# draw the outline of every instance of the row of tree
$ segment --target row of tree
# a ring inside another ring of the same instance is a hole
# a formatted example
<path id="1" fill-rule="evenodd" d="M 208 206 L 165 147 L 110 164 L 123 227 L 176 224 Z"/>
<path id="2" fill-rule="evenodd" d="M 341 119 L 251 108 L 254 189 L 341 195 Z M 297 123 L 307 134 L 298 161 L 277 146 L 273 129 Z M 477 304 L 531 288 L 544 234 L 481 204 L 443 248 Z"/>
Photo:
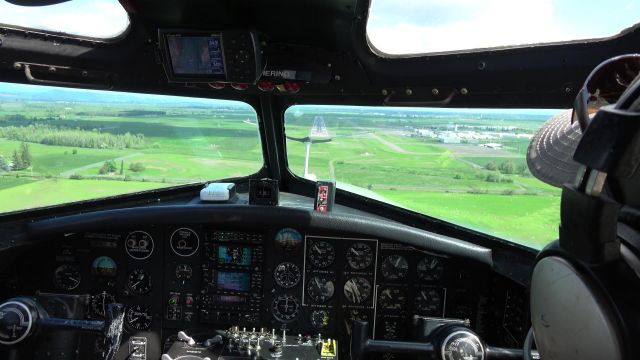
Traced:
<path id="1" fill-rule="evenodd" d="M 22 142 L 19 148 L 13 151 L 13 153 L 11 157 L 11 161 L 7 161 L 4 157 L 0 156 L 0 171 L 22 170 L 26 169 L 30 167 L 32 162 L 32 157 L 28 143 Z"/>
<path id="2" fill-rule="evenodd" d="M 115 148 L 119 149 L 130 148 L 142 148 L 146 146 L 144 134 L 133 134 L 129 133 L 121 134 L 102 133 L 96 130 L 92 131 L 62 127 L 57 127 L 44 124 L 33 124 L 26 126 L 14 126 L 0 127 L 0 137 L 6 138 L 12 140 L 50 145 L 90 148 Z"/>
<path id="3" fill-rule="evenodd" d="M 515 165 L 512 160 L 507 160 L 498 164 L 494 161 L 491 161 L 485 165 L 485 170 L 495 171 L 499 171 L 503 174 L 524 174 L 528 168 L 523 164 Z"/>
<path id="4" fill-rule="evenodd" d="M 99 170 L 99 175 L 105 175 L 115 173 L 118 171 L 117 163 L 113 160 L 105 161 Z M 146 168 L 143 163 L 139 162 L 135 162 L 130 164 L 128 169 L 134 172 L 138 172 L 142 171 Z M 120 160 L 119 175 L 124 175 L 124 161 Z"/>

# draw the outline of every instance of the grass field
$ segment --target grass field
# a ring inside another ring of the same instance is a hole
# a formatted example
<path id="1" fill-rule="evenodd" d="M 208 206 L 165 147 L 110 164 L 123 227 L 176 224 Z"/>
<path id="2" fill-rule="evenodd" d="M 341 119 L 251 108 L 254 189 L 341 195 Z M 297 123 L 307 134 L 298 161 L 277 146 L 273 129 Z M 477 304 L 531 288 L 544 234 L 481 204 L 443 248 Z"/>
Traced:
<path id="1" fill-rule="evenodd" d="M 309 177 L 337 179 L 345 187 L 416 211 L 538 248 L 557 237 L 559 190 L 542 183 L 525 171 L 507 173 L 484 168 L 488 162 L 500 163 L 510 160 L 516 168 L 523 168 L 528 139 L 500 136 L 501 150 L 481 148 L 475 144 L 443 144 L 438 139 L 409 136 L 409 129 L 429 127 L 435 131 L 448 131 L 458 126 L 465 131 L 479 130 L 502 134 L 508 130 L 531 135 L 542 123 L 543 117 L 527 115 L 484 115 L 420 112 L 399 118 L 396 110 L 385 108 L 365 110 L 351 107 L 320 107 L 312 111 L 298 111 L 294 108 L 285 115 L 287 136 L 302 138 L 307 137 L 316 115 L 323 115 L 332 141 L 310 145 Z M 0 173 L 0 212 L 4 212 L 135 192 L 181 184 L 250 175 L 264 166 L 255 112 L 249 107 L 227 102 L 203 102 L 197 99 L 180 101 L 172 99 L 148 103 L 143 101 L 128 103 L 112 99 L 75 101 L 34 101 L 33 95 L 3 94 L 0 90 L 0 127 L 20 127 L 38 124 L 59 129 L 71 129 L 79 134 L 139 134 L 145 140 L 133 147 L 113 146 L 80 147 L 68 145 L 58 138 L 51 141 L 57 145 L 47 145 L 31 139 L 34 134 L 22 134 L 23 138 L 0 138 L 0 155 L 8 162 L 23 143 L 28 144 L 31 160 L 28 167 Z M 288 163 L 294 174 L 304 175 L 305 143 L 287 140 Z M 105 170 L 106 162 L 114 164 Z"/>

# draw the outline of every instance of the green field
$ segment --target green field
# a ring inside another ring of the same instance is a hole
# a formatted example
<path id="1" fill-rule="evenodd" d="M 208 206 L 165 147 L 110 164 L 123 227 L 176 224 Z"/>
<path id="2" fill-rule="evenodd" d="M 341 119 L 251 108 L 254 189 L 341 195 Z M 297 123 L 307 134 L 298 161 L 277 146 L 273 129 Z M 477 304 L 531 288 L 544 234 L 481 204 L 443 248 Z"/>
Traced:
<path id="1" fill-rule="evenodd" d="M 256 172 L 264 165 L 255 112 L 244 104 L 193 99 L 153 101 L 100 99 L 77 101 L 33 100 L 33 95 L 18 96 L 3 94 L 0 85 L 0 155 L 5 163 L 23 163 L 21 154 L 16 161 L 13 152 L 28 146 L 28 164 L 3 171 L 0 165 L 0 212 L 19 210 L 224 178 L 246 176 Z M 418 113 L 402 118 L 391 109 L 364 110 L 350 107 L 333 107 L 304 112 L 288 111 L 285 118 L 287 136 L 302 138 L 308 136 L 315 116 L 323 115 L 332 138 L 330 142 L 311 144 L 308 177 L 320 179 L 333 178 L 348 189 L 426 214 L 537 248 L 557 237 L 560 191 L 532 177 L 526 169 L 524 157 L 528 143 L 526 138 L 500 136 L 501 150 L 480 148 L 477 143 L 446 144 L 437 139 L 415 136 L 410 130 L 428 127 L 440 132 L 452 130 L 454 121 L 463 131 L 480 131 L 504 134 L 508 131 L 531 135 L 542 123 L 544 117 L 524 115 L 486 115 Z M 304 174 L 305 143 L 287 140 L 288 163 L 292 171 L 300 176 Z M 511 168 L 487 169 L 487 163 L 502 164 L 509 161 Z M 133 137 L 137 140 L 131 144 L 125 140 Z"/>

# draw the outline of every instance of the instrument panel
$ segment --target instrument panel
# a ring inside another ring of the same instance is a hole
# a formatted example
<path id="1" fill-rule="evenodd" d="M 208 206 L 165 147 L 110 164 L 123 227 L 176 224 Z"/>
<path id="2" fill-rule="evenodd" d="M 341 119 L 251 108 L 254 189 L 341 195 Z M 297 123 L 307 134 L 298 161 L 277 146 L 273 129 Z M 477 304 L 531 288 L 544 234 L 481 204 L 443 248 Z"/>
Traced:
<path id="1" fill-rule="evenodd" d="M 85 296 L 84 309 L 74 316 L 91 319 L 104 317 L 105 304 L 115 301 L 126 304 L 125 327 L 128 337 L 155 339 L 159 354 L 161 341 L 183 329 L 194 332 L 238 326 L 247 329 L 264 327 L 282 329 L 292 334 L 317 335 L 337 339 L 346 344 L 351 330 L 351 320 L 369 321 L 374 339 L 411 340 L 417 337 L 412 328 L 415 316 L 468 319 L 475 330 L 493 344 L 516 346 L 523 340 L 527 326 L 526 295 L 520 286 L 493 272 L 487 266 L 427 251 L 388 240 L 357 235 L 305 233 L 293 227 L 250 231 L 242 229 L 223 229 L 201 224 L 143 226 L 115 231 L 98 230 L 64 236 L 29 254 L 29 260 L 17 260 L 15 269 L 21 289 L 15 292 L 75 294 Z M 26 268 L 35 262 L 42 264 L 38 272 Z M 100 342 L 95 340 L 92 351 L 98 356 Z M 152 349 L 154 341 L 148 340 L 148 347 Z"/>

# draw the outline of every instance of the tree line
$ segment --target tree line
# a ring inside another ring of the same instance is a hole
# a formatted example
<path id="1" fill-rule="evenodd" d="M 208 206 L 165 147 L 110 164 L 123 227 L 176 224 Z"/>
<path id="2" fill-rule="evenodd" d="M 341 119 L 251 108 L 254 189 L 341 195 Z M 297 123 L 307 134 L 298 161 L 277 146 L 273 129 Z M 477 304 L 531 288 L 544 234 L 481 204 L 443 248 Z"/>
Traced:
<path id="1" fill-rule="evenodd" d="M 18 149 L 14 150 L 10 161 L 9 161 L 0 155 L 0 171 L 22 170 L 26 169 L 30 167 L 32 162 L 32 157 L 28 143 L 22 142 Z"/>
<path id="2" fill-rule="evenodd" d="M 128 132 L 124 134 L 101 133 L 97 131 L 91 131 L 59 127 L 43 124 L 33 124 L 26 126 L 14 126 L 0 127 L 0 137 L 18 141 L 51 145 L 76 147 L 87 148 L 115 148 L 119 149 L 128 148 L 141 148 L 145 147 L 145 136 L 142 134 L 132 134 Z"/>

